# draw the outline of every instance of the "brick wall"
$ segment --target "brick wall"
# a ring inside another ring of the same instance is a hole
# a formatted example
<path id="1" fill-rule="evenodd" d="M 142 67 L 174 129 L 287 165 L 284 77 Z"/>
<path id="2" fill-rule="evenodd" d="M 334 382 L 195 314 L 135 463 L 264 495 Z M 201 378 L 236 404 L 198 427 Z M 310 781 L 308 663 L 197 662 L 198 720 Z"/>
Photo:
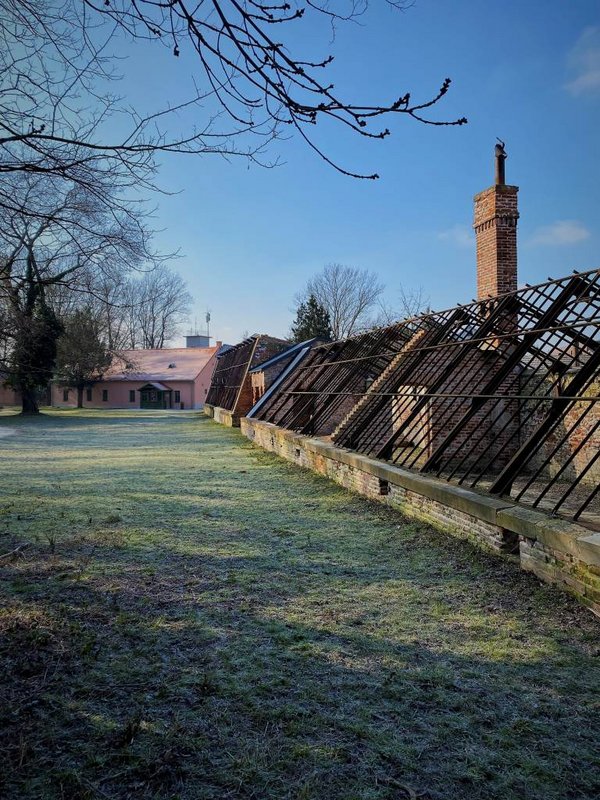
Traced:
<path id="1" fill-rule="evenodd" d="M 437 479 L 413 473 L 365 456 L 339 448 L 327 441 L 297 434 L 262 421 L 244 418 L 240 421 L 242 433 L 256 444 L 302 467 L 312 470 L 361 495 L 397 508 L 407 515 L 426 521 L 441 529 L 470 540 L 486 549 L 505 554 L 517 552 L 521 568 L 534 573 L 538 578 L 568 591 L 600 616 L 600 533 L 594 533 L 576 524 L 548 517 L 542 513 L 518 506 L 510 501 L 473 492 Z"/>
<path id="2" fill-rule="evenodd" d="M 290 342 L 272 337 L 260 335 L 253 349 L 251 360 L 248 366 L 248 370 L 282 352 L 290 346 Z M 247 414 L 254 404 L 252 380 L 250 373 L 246 372 L 233 412 L 234 417 L 238 418 Z"/>
<path id="3" fill-rule="evenodd" d="M 0 407 L 7 406 L 16 406 L 21 405 L 21 395 L 15 390 L 0 380 Z"/>
<path id="4" fill-rule="evenodd" d="M 560 479 L 568 483 L 582 475 L 581 481 L 584 486 L 596 486 L 600 481 L 600 459 L 593 460 L 600 447 L 600 403 L 583 400 L 572 404 L 567 412 L 530 461 L 527 468 L 530 473 L 543 466 L 542 476 L 554 476 L 560 473 Z M 532 399 L 522 403 L 522 414 L 523 424 L 521 437 L 524 442 L 542 423 L 549 412 L 551 399 L 541 405 Z M 541 396 L 553 398 L 551 388 L 554 377 L 549 375 L 548 381 L 540 386 L 536 393 Z M 596 382 L 589 386 L 582 396 L 595 397 L 600 396 L 600 383 Z M 568 386 L 571 376 L 567 375 L 564 379 L 563 390 L 568 393 Z M 532 391 L 526 382 L 525 393 Z"/>
<path id="5" fill-rule="evenodd" d="M 371 454 L 377 454 L 393 434 L 398 434 L 393 449 L 389 451 L 386 458 L 419 469 L 471 407 L 471 395 L 477 394 L 492 376 L 502 368 L 513 345 L 504 341 L 484 349 L 470 348 L 456 366 L 447 369 L 461 353 L 461 343 L 451 344 L 443 351 L 416 347 L 424 337 L 418 334 L 394 359 L 333 433 L 333 440 L 341 445 Z M 506 399 L 490 400 L 483 403 L 478 411 L 445 448 L 446 469 L 461 461 L 465 467 L 479 460 L 481 454 L 485 452 L 485 460 L 492 460 L 495 470 L 503 467 L 518 448 L 518 407 L 510 397 L 519 393 L 519 373 L 511 372 L 502 382 L 497 394 L 507 395 Z M 377 412 L 360 434 L 355 435 L 351 426 L 360 423 L 360 415 L 369 409 L 369 402 L 376 404 Z M 409 376 L 418 382 L 394 384 L 394 375 Z M 466 458 L 465 447 L 475 441 L 479 442 L 477 448 Z M 398 396 L 376 397 L 382 389 Z M 425 397 L 434 386 L 436 396 Z M 449 374 L 441 381 L 441 374 L 447 370 Z M 318 434 L 328 433 L 319 429 Z"/>
<path id="6" fill-rule="evenodd" d="M 263 371 L 251 373 L 252 399 L 253 406 L 261 398 L 265 392 L 265 372 Z"/>
<path id="7" fill-rule="evenodd" d="M 397 507 L 407 514 L 439 526 L 494 551 L 503 552 L 514 548 L 516 539 L 500 527 L 468 511 L 479 509 L 482 503 L 489 509 L 504 508 L 507 502 L 493 498 L 486 498 L 428 477 L 418 476 L 387 464 L 337 448 L 329 443 L 297 434 L 270 424 L 244 418 L 241 422 L 242 433 L 258 445 L 294 463 L 323 475 L 350 490 L 388 505 Z M 429 497 L 410 487 L 440 488 L 440 499 Z M 457 507 L 453 507 L 442 501 L 446 495 L 454 495 Z M 405 485 L 388 479 L 403 475 L 406 479 Z M 473 507 L 469 506 L 468 498 L 474 501 Z"/>
<path id="8" fill-rule="evenodd" d="M 577 596 L 579 600 L 600 616 L 600 566 L 588 563 L 583 560 L 559 547 L 554 547 L 537 540 L 533 540 L 521 535 L 519 545 L 520 561 L 522 568 L 533 573 L 539 578 L 545 582 L 562 586 Z"/>
<path id="9" fill-rule="evenodd" d="M 251 382 L 253 394 L 253 405 L 257 402 L 272 385 L 274 382 L 287 367 L 292 359 L 296 355 L 295 353 L 288 358 L 283 358 L 271 366 L 266 369 L 251 373 Z"/>
<path id="10" fill-rule="evenodd" d="M 230 427 L 240 427 L 240 418 L 236 416 L 229 410 L 219 407 L 215 407 L 205 404 L 203 409 L 206 416 L 210 417 L 220 424 Z"/>
<path id="11" fill-rule="evenodd" d="M 518 186 L 495 185 L 476 195 L 474 199 L 474 227 L 476 235 L 477 270 L 477 300 L 517 290 L 517 224 L 518 216 L 517 200 Z"/>

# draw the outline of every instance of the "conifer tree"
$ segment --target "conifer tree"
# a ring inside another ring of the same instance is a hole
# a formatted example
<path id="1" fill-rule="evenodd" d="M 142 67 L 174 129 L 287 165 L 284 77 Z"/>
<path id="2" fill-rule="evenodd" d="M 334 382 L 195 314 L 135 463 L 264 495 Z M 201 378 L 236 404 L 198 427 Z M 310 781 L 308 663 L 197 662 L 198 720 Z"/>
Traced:
<path id="1" fill-rule="evenodd" d="M 7 383 L 20 393 L 22 401 L 22 413 L 26 415 L 39 414 L 38 399 L 39 392 L 47 387 L 51 378 L 57 351 L 57 341 L 63 329 L 62 325 L 46 302 L 43 293 L 29 286 L 25 294 L 26 301 L 10 311 L 11 335 L 14 343 L 9 360 L 10 370 Z"/>
<path id="2" fill-rule="evenodd" d="M 296 318 L 292 326 L 291 332 L 292 340 L 297 343 L 316 337 L 331 338 L 331 326 L 329 313 L 318 301 L 312 293 L 306 301 L 299 304 L 296 314 Z"/>

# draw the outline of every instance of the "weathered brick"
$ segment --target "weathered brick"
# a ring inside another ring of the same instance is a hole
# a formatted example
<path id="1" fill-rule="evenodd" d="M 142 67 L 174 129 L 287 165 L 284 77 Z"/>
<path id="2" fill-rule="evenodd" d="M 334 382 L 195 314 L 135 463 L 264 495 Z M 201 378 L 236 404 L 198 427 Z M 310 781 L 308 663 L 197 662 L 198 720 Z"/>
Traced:
<path id="1" fill-rule="evenodd" d="M 476 237 L 477 261 L 477 298 L 481 300 L 517 290 L 517 223 L 519 216 L 517 202 L 518 187 L 506 185 L 495 185 L 474 196 L 474 226 Z"/>

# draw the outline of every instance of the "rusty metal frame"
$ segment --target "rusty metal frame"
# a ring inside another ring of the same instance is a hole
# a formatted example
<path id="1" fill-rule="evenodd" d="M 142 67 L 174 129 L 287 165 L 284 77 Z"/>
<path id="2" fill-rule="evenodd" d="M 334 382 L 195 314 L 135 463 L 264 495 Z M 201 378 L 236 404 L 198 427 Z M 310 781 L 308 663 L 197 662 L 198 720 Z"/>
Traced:
<path id="1" fill-rule="evenodd" d="M 594 525 L 600 514 L 596 476 L 600 437 L 600 270 L 591 270 L 441 312 L 426 314 L 349 339 L 315 348 L 260 411 L 259 418 L 302 433 L 331 436 L 336 445 L 486 491 Z"/>
<path id="2" fill-rule="evenodd" d="M 253 336 L 226 350 L 217 360 L 217 364 L 212 377 L 210 387 L 206 399 L 207 404 L 234 412 L 239 395 L 247 376 L 252 360 L 257 341 L 259 337 Z"/>

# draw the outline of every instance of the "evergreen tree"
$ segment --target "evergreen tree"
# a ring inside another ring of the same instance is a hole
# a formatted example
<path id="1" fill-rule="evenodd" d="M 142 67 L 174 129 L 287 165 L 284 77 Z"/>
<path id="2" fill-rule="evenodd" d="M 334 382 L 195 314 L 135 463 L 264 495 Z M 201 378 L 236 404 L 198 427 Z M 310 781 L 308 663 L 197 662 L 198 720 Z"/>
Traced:
<path id="1" fill-rule="evenodd" d="M 292 325 L 291 334 L 292 340 L 297 343 L 316 337 L 331 338 L 331 325 L 329 313 L 324 306 L 319 303 L 314 294 L 310 294 L 306 302 L 301 302 L 297 309 L 295 322 Z"/>
<path id="2" fill-rule="evenodd" d="M 39 414 L 38 395 L 41 390 L 47 387 L 51 378 L 57 351 L 57 341 L 63 329 L 60 322 L 46 303 L 43 294 L 38 287 L 30 287 L 25 294 L 25 302 L 16 304 L 11 315 L 12 325 L 12 336 L 14 343 L 10 356 L 10 369 L 7 382 L 22 395 L 22 414 Z"/>
<path id="3" fill-rule="evenodd" d="M 74 312 L 64 321 L 64 332 L 58 342 L 56 360 L 56 378 L 62 386 L 71 387 L 77 390 L 77 407 L 82 408 L 84 388 L 89 387 L 102 378 L 111 361 L 111 355 L 101 337 L 98 320 L 90 309 L 84 308 Z"/>

